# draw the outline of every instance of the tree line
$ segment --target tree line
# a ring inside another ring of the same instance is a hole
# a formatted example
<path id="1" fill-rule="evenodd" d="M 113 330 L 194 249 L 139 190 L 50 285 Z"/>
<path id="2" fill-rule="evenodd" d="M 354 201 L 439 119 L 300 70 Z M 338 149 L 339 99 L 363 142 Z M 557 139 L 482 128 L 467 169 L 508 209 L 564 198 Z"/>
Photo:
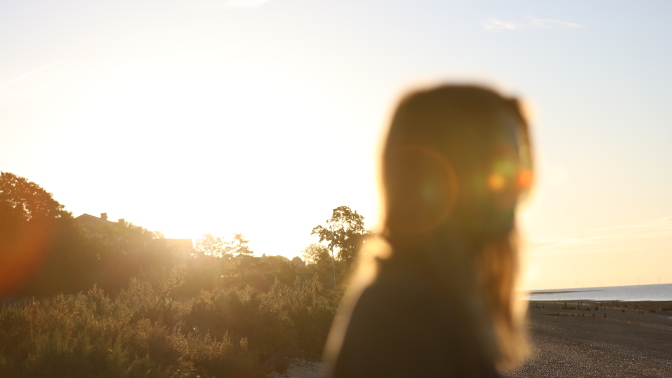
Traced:
<path id="1" fill-rule="evenodd" d="M 296 257 L 290 260 L 282 256 L 255 256 L 243 234 L 235 233 L 229 239 L 207 234 L 193 244 L 193 250 L 184 251 L 157 232 L 152 232 L 126 221 L 104 222 L 94 229 L 86 227 L 40 186 L 12 173 L 2 172 L 0 176 L 0 278 L 0 296 L 25 297 L 54 295 L 58 293 L 72 294 L 89 290 L 94 284 L 113 295 L 127 286 L 131 278 L 153 270 L 170 269 L 175 266 L 182 266 L 185 270 L 184 282 L 176 294 L 183 297 L 197 296 L 201 290 L 209 290 L 220 287 L 244 287 L 248 285 L 261 290 L 267 290 L 277 278 L 285 284 L 292 284 L 296 277 L 311 277 L 315 274 L 324 288 L 334 288 L 343 282 L 355 258 L 357 251 L 369 234 L 364 228 L 363 217 L 345 205 L 334 209 L 331 218 L 313 228 L 311 234 L 319 237 L 319 242 L 309 245 L 301 252 L 303 259 Z"/>

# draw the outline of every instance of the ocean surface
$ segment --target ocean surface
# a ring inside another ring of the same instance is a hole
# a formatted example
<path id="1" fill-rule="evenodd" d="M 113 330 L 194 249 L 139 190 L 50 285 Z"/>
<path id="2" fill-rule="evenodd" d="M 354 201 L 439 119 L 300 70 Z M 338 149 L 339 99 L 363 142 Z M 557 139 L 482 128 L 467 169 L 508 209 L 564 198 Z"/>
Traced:
<path id="1" fill-rule="evenodd" d="M 539 290 L 530 291 L 529 295 L 523 298 L 533 301 L 562 300 L 591 300 L 604 301 L 608 300 L 619 301 L 672 301 L 672 284 L 658 284 L 654 285 L 644 285 L 622 286 L 604 287 Z"/>

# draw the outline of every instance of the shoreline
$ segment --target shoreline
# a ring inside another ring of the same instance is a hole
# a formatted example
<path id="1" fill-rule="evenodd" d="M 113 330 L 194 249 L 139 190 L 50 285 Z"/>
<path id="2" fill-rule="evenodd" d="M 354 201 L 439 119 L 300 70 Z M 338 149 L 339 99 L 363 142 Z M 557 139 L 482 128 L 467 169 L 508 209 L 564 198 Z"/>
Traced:
<path id="1" fill-rule="evenodd" d="M 667 283 L 663 284 L 640 285 L 618 286 L 596 287 L 570 288 L 564 288 L 523 291 L 519 291 L 519 298 L 524 300 L 535 301 L 581 301 L 606 302 L 663 302 L 672 301 L 672 283 Z"/>
<path id="2" fill-rule="evenodd" d="M 616 300 L 540 300 L 529 300 L 529 309 L 540 308 L 545 310 L 547 305 L 549 310 L 554 309 L 573 309 L 585 311 L 587 310 L 600 311 L 600 309 L 616 309 L 636 311 L 646 311 L 652 313 L 668 314 L 672 317 L 672 300 L 667 301 L 649 300 L 626 301 Z"/>

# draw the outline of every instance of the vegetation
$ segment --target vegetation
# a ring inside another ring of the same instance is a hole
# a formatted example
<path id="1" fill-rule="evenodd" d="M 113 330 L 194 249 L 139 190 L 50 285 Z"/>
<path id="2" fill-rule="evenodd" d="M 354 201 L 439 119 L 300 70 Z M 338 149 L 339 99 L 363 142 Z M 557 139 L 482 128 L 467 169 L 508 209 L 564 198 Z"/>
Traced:
<path id="1" fill-rule="evenodd" d="M 312 230 L 325 244 L 312 244 L 303 251 L 305 262 L 297 257 L 291 260 L 281 256 L 254 256 L 244 236 L 236 233 L 229 240 L 208 234 L 196 242 L 193 251 L 181 252 L 161 235 L 123 221 L 102 223 L 96 228 L 85 227 L 39 186 L 13 174 L 3 172 L 0 181 L 0 292 L 3 302 L 0 312 L 0 376 L 25 377 L 56 376 L 80 377 L 101 376 L 155 377 L 192 376 L 210 377 L 221 376 L 249 377 L 264 376 L 272 370 L 283 370 L 292 358 L 318 359 L 344 287 L 333 285 L 335 278 L 342 282 L 365 235 L 361 216 L 346 207 L 338 207 L 325 226 L 319 226 Z"/>
<path id="2" fill-rule="evenodd" d="M 313 228 L 311 234 L 319 236 L 320 242 L 326 241 L 332 256 L 333 284 L 335 288 L 337 283 L 336 278 L 336 269 L 335 265 L 336 257 L 333 255 L 336 249 L 338 260 L 345 262 L 348 268 L 353 261 L 360 246 L 369 234 L 364 228 L 363 221 L 364 217 L 360 215 L 346 206 L 341 206 L 333 210 L 332 217 L 326 221 L 326 225 L 319 225 Z"/>
<path id="3" fill-rule="evenodd" d="M 197 297 L 185 302 L 176 301 L 175 293 L 183 279 L 183 270 L 176 269 L 169 273 L 155 271 L 141 279 L 132 279 L 128 288 L 112 299 L 96 286 L 87 292 L 68 296 L 60 294 L 51 298 L 4 306 L 0 311 L 0 376 L 25 377 L 60 376 L 76 377 L 109 376 L 150 377 L 191 376 L 213 377 L 218 376 L 251 377 L 264 376 L 271 370 L 283 368 L 290 357 L 318 358 L 335 310 L 334 302 L 323 295 L 317 279 L 297 279 L 293 286 L 276 281 L 268 291 L 260 291 L 251 287 L 205 290 Z"/>

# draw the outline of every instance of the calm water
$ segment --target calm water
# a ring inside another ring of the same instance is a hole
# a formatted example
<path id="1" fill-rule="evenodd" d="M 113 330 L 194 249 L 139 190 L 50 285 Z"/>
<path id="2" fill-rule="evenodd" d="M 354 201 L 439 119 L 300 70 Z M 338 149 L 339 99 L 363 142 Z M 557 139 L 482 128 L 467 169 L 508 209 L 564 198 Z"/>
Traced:
<path id="1" fill-rule="evenodd" d="M 627 301 L 672 301 L 672 284 L 658 284 L 656 285 L 643 285 L 623 286 L 584 288 L 555 289 L 551 290 L 537 290 L 531 291 L 529 296 L 524 299 L 536 300 L 540 301 L 547 300 L 604 300 Z"/>

